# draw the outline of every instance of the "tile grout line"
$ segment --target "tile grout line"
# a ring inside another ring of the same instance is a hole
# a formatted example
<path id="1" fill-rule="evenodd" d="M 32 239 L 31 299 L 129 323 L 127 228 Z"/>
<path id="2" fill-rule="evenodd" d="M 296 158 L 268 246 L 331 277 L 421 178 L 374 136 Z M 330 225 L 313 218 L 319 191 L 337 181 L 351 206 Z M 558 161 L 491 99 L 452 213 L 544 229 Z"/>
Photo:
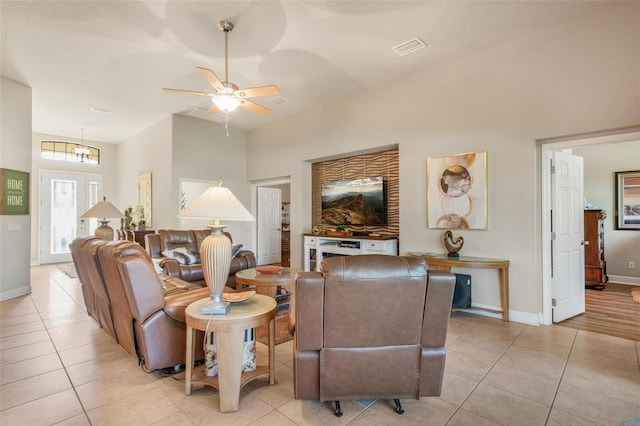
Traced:
<path id="1" fill-rule="evenodd" d="M 42 322 L 46 332 L 52 345 L 65 373 L 73 391 L 75 395 L 90 426 L 92 424 L 85 407 L 81 400 L 74 384 L 68 372 L 67 368 L 60 355 L 58 348 L 53 340 L 48 328 L 43 319 L 40 311 L 38 307 L 29 293 L 29 297 L 33 304 Z M 77 303 L 66 290 L 60 284 L 54 277 L 50 278 L 55 282 L 57 286 L 61 288 L 77 306 Z M 64 419 L 60 421 L 68 420 Z"/>
<path id="2" fill-rule="evenodd" d="M 567 355 L 564 366 L 556 387 L 551 403 L 550 408 L 545 421 L 545 425 L 547 425 L 552 411 L 554 407 L 556 398 L 558 394 L 559 389 L 563 379 L 572 353 L 574 349 L 575 342 L 578 335 L 578 331 L 577 328 L 573 337 L 570 351 Z"/>

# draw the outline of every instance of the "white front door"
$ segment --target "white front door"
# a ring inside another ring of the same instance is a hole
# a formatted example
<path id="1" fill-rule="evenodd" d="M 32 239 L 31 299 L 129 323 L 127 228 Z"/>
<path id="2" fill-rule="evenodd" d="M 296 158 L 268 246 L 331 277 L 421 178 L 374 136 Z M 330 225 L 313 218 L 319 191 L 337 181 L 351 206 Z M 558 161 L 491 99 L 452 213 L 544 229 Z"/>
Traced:
<path id="1" fill-rule="evenodd" d="M 257 257 L 256 261 L 258 265 L 281 263 L 281 221 L 282 214 L 281 193 L 281 189 L 265 187 L 257 187 L 257 194 L 258 203 L 257 208 L 257 214 L 258 218 L 257 222 L 258 244 Z"/>
<path id="2" fill-rule="evenodd" d="M 583 179 L 583 159 L 564 151 L 553 151 L 552 194 L 552 274 L 553 322 L 559 322 L 585 312 L 584 259 L 584 248 Z"/>
<path id="3" fill-rule="evenodd" d="M 75 238 L 93 233 L 98 224 L 96 219 L 81 219 L 80 216 L 98 201 L 98 197 L 102 192 L 102 175 L 63 172 L 55 171 L 42 171 L 40 186 L 41 201 L 40 210 L 40 260 L 41 264 L 67 262 L 71 261 L 69 245 Z"/>

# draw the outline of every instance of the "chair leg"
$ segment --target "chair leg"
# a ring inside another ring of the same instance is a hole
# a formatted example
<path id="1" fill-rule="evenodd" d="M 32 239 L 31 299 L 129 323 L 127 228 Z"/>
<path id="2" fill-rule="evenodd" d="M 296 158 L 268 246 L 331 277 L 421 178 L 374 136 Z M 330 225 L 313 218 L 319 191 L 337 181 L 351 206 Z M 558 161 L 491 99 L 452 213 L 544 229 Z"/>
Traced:
<path id="1" fill-rule="evenodd" d="M 335 401 L 335 414 L 337 417 L 341 417 L 343 414 L 339 401 Z"/>
<path id="2" fill-rule="evenodd" d="M 399 399 L 393 399 L 394 402 L 396 407 L 396 412 L 400 415 L 402 415 L 404 413 L 404 409 L 402 407 Z"/>

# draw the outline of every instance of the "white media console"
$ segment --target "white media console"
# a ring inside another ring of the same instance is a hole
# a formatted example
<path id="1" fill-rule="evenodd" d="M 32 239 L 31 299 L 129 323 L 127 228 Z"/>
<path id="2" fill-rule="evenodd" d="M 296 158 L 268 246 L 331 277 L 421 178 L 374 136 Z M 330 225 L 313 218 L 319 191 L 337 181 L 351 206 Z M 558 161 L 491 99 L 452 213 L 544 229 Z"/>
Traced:
<path id="1" fill-rule="evenodd" d="M 304 234 L 304 271 L 319 270 L 321 261 L 330 256 L 346 256 L 366 254 L 377 254 L 398 255 L 398 242 L 396 237 L 357 237 L 353 236 L 337 237 L 331 237 L 316 235 L 308 235 Z"/>

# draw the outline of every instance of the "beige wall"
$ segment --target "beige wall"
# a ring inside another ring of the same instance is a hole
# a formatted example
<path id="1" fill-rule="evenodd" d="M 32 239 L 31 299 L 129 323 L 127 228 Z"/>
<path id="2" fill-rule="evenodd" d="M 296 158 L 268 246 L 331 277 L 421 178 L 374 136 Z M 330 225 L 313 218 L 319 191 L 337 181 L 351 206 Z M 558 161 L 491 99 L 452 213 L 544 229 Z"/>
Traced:
<path id="1" fill-rule="evenodd" d="M 397 143 L 400 151 L 400 253 L 414 250 L 442 252 L 441 231 L 426 228 L 426 162 L 429 157 L 473 151 L 488 151 L 488 229 L 484 231 L 456 231 L 466 239 L 462 254 L 510 259 L 511 318 L 516 321 L 537 324 L 542 308 L 541 293 L 539 176 L 536 139 L 622 127 L 640 122 L 640 52 L 638 48 L 640 3 L 620 3 L 612 7 L 544 32 L 512 40 L 508 44 L 478 52 L 385 86 L 248 133 L 248 178 L 253 181 L 291 175 L 291 226 L 292 266 L 300 266 L 302 259 L 302 233 L 310 230 L 308 160 L 360 151 Z M 491 307 L 500 306 L 494 271 L 474 271 L 473 296 L 475 304 Z"/>
<path id="2" fill-rule="evenodd" d="M 30 142 L 32 121 L 32 89 L 7 78 L 0 78 L 0 167 L 28 172 L 30 173 L 30 215 L 0 215 L 0 301 L 26 294 L 31 291 L 30 280 L 30 253 L 32 209 L 36 199 L 33 192 L 34 180 L 31 163 L 31 146 Z M 8 232 L 10 225 L 12 230 Z"/>
<path id="3" fill-rule="evenodd" d="M 584 184 L 584 191 L 588 202 L 605 210 L 608 216 L 604 223 L 605 259 L 607 263 L 607 274 L 612 282 L 625 282 L 640 285 L 640 231 L 615 229 L 615 199 L 615 171 L 640 170 L 640 141 L 631 141 L 612 144 L 594 145 L 574 148 L 572 153 L 583 158 L 585 179 Z M 628 269 L 628 261 L 634 261 L 637 269 Z"/>
<path id="4" fill-rule="evenodd" d="M 168 116 L 124 142 L 117 145 L 118 161 L 118 205 L 123 209 L 129 206 L 137 205 L 138 195 L 137 188 L 139 176 L 144 173 L 151 172 L 152 186 L 151 223 L 147 223 L 148 228 L 170 227 L 174 219 L 169 208 L 175 189 L 172 185 L 171 173 L 172 161 L 172 144 L 171 140 L 172 126 L 172 117 Z"/>
<path id="5" fill-rule="evenodd" d="M 183 116 L 173 115 L 172 147 L 172 188 L 177 188 L 172 193 L 170 204 L 164 206 L 172 215 L 174 227 L 178 227 L 179 199 L 179 185 L 180 179 L 217 182 L 218 178 L 222 178 L 223 182 L 244 205 L 247 209 L 251 209 L 251 188 L 246 175 L 246 131 L 239 129 L 230 129 L 227 137 L 224 125 L 206 120 Z M 227 231 L 231 233 L 235 243 L 242 243 L 246 249 L 253 249 L 251 238 L 251 231 L 254 224 L 246 222 L 234 222 L 226 221 Z"/>

